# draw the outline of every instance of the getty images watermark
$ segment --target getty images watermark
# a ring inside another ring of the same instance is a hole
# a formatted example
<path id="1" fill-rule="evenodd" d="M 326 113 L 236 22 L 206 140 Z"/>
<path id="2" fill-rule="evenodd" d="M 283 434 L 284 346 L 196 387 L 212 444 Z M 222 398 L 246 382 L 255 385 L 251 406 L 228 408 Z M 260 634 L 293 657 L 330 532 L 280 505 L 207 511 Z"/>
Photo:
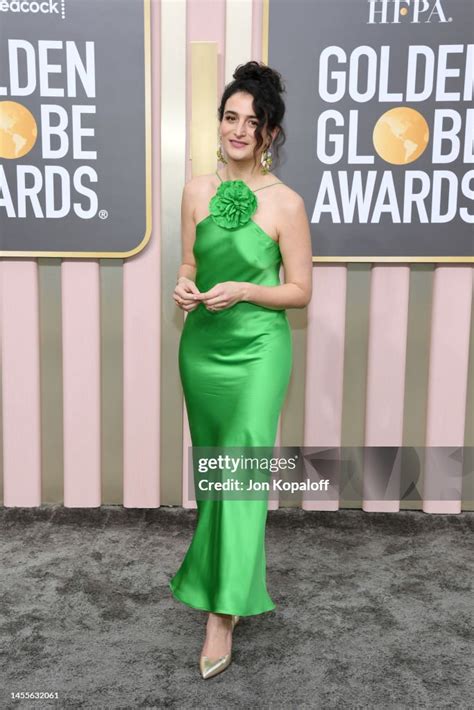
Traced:
<path id="1" fill-rule="evenodd" d="M 386 501 L 421 501 L 472 500 L 474 487 L 474 447 L 367 447 L 268 447 L 256 446 L 198 447 L 189 447 L 188 466 L 188 491 L 191 500 L 264 500 L 293 498 L 316 501 L 337 501 L 356 502 L 361 500 Z"/>

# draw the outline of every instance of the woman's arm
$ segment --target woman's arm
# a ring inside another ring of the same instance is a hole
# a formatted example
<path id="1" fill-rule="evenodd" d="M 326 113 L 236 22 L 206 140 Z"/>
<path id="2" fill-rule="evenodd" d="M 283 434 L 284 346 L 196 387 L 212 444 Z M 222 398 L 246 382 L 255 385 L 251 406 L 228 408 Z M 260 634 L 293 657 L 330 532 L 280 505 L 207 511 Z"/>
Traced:
<path id="1" fill-rule="evenodd" d="M 193 216 L 193 204 L 195 187 L 192 179 L 184 185 L 182 194 L 181 209 L 181 248 L 182 253 L 181 264 L 178 270 L 177 281 L 182 277 L 184 277 L 194 281 L 196 273 L 196 266 L 193 251 L 193 247 L 195 239 L 195 226 Z"/>
<path id="2" fill-rule="evenodd" d="M 312 293 L 312 250 L 310 230 L 303 199 L 297 193 L 293 193 L 290 198 L 285 200 L 279 216 L 279 244 L 283 262 L 285 277 L 285 283 L 278 286 L 264 286 L 249 282 L 241 282 L 242 290 L 241 300 L 251 302 L 269 308 L 280 309 L 305 307 L 311 299 Z"/>
<path id="3" fill-rule="evenodd" d="M 243 294 L 241 301 L 246 301 L 272 309 L 278 310 L 290 308 L 302 308 L 306 306 L 309 301 L 300 287 L 295 284 L 285 284 L 278 286 L 266 286 L 260 285 L 250 282 L 242 282 Z"/>
<path id="4" fill-rule="evenodd" d="M 176 304 L 184 311 L 189 312 L 197 308 L 198 303 L 196 303 L 193 296 L 200 293 L 195 281 L 196 271 L 196 265 L 194 257 L 193 248 L 196 230 L 194 219 L 194 210 L 193 206 L 195 201 L 196 182 L 193 178 L 185 184 L 183 189 L 181 207 L 181 233 L 182 255 L 181 263 L 178 270 L 177 280 L 173 295 Z"/>

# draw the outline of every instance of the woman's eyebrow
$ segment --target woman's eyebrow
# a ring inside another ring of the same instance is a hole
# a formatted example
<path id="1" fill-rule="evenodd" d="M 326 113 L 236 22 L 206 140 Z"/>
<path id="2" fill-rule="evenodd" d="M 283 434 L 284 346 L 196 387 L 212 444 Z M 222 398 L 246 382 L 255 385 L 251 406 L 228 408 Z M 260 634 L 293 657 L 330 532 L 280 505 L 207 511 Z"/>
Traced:
<path id="1" fill-rule="evenodd" d="M 226 110 L 225 113 L 231 113 L 237 115 L 238 115 L 238 113 L 234 111 L 230 110 Z M 247 117 L 252 118 L 256 118 L 258 117 L 254 115 L 250 115 Z"/>

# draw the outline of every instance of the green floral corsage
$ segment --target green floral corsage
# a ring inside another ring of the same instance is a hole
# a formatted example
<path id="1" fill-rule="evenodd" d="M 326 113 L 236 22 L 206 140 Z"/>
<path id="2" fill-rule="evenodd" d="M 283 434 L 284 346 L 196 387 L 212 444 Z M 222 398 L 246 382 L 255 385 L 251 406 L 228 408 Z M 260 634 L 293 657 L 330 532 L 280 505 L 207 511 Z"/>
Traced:
<path id="1" fill-rule="evenodd" d="M 220 226 L 229 229 L 240 227 L 247 223 L 255 212 L 258 204 L 257 199 L 253 191 L 241 180 L 234 180 L 232 181 L 223 181 L 220 185 L 216 193 L 211 199 L 209 205 L 210 213 L 214 222 Z"/>

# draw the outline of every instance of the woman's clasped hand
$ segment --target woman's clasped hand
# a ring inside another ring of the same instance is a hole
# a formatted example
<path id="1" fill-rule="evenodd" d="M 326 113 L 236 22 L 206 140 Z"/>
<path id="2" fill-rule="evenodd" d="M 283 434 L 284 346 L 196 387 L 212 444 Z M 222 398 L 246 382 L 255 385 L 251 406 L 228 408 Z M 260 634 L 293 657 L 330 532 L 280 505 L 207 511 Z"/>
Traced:
<path id="1" fill-rule="evenodd" d="M 194 281 L 186 277 L 180 277 L 177 282 L 173 295 L 173 297 L 177 305 L 183 310 L 188 312 L 197 308 L 198 302 L 193 296 L 199 294 L 199 290 Z"/>
<path id="2" fill-rule="evenodd" d="M 201 301 L 209 311 L 216 311 L 231 307 L 243 299 L 244 291 L 244 284 L 240 282 L 230 281 L 219 283 L 214 286 L 207 292 L 201 293 L 194 282 L 186 277 L 180 277 L 177 282 L 173 296 L 178 306 L 188 312 L 194 310 Z"/>

